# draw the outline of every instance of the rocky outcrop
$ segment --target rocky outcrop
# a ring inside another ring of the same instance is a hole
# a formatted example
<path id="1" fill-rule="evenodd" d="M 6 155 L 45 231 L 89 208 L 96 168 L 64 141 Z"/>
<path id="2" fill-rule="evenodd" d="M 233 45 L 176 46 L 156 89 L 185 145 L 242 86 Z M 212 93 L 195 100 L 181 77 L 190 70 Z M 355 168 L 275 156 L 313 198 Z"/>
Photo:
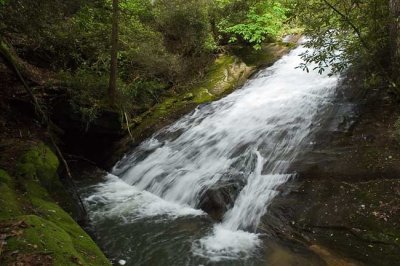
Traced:
<path id="1" fill-rule="evenodd" d="M 353 261 L 357 261 L 354 265 L 364 264 L 369 265 L 395 265 L 400 257 L 400 180 L 376 179 L 364 182 L 322 179 L 323 180 L 304 180 L 291 184 L 291 191 L 283 197 L 279 197 L 271 204 L 269 213 L 263 220 L 262 230 L 266 232 L 274 232 L 278 237 L 301 243 L 312 248 L 318 246 L 330 251 L 330 253 L 340 258 L 349 258 Z"/>
<path id="2" fill-rule="evenodd" d="M 284 193 L 273 200 L 259 230 L 274 235 L 279 239 L 292 242 L 299 246 L 306 246 L 328 263 L 332 256 L 344 261 L 342 265 L 396 265 L 400 257 L 400 146 L 394 136 L 394 126 L 399 110 L 396 103 L 381 90 L 371 90 L 366 94 L 360 94 L 356 85 L 352 84 L 350 88 L 339 88 L 337 101 L 330 111 L 326 123 L 320 124 L 314 138 L 315 140 L 292 167 L 292 171 L 297 171 L 299 177 L 283 187 Z M 341 97 L 344 92 L 347 96 Z"/>

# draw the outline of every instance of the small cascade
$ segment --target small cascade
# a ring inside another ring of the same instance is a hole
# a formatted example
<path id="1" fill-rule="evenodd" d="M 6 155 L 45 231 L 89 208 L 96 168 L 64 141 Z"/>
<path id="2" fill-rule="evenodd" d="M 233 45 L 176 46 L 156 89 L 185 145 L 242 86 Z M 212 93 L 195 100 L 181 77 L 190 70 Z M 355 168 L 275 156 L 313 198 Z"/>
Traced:
<path id="1" fill-rule="evenodd" d="M 191 249 L 194 255 L 217 261 L 227 259 L 242 258 L 251 255 L 260 242 L 256 232 L 260 219 L 265 213 L 271 200 L 279 193 L 277 189 L 295 175 L 287 172 L 291 163 L 312 140 L 312 133 L 318 122 L 318 114 L 333 100 L 339 76 L 320 75 L 312 70 L 308 73 L 296 68 L 301 62 L 300 54 L 306 50 L 300 46 L 246 83 L 243 88 L 218 101 L 202 106 L 170 126 L 158 132 L 118 162 L 107 182 L 98 186 L 95 193 L 87 199 L 95 215 L 119 215 L 131 222 L 148 217 L 162 216 L 164 220 L 189 215 L 205 215 L 198 210 L 201 197 L 211 188 L 223 181 L 240 182 L 243 186 L 236 197 L 234 204 L 225 214 L 221 223 L 215 224 L 212 232 L 194 241 Z"/>

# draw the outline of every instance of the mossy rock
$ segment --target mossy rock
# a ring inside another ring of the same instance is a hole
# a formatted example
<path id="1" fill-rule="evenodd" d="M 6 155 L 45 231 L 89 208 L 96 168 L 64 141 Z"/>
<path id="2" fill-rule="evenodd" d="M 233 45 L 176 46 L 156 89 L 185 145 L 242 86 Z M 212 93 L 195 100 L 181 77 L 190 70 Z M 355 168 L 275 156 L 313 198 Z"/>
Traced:
<path id="1" fill-rule="evenodd" d="M 5 171 L 0 169 L 0 207 L 1 205 L 0 212 L 0 220 L 10 218 L 16 215 L 22 214 L 20 210 L 21 210 L 15 189 L 14 181 Z"/>
<path id="2" fill-rule="evenodd" d="M 57 174 L 59 163 L 54 153 L 45 144 L 39 144 L 34 146 L 22 155 L 15 168 L 15 177 L 9 175 L 4 171 L 0 169 L 0 202 L 2 206 L 0 210 L 0 235 L 5 236 L 6 240 L 0 260 L 0 265 L 7 265 L 19 262 L 29 265 L 33 263 L 43 263 L 40 265 L 110 265 L 110 263 L 95 243 L 67 212 L 62 209 L 53 199 L 52 194 L 62 194 L 62 185 Z"/>
<path id="3" fill-rule="evenodd" d="M 50 190 L 53 187 L 62 187 L 57 174 L 57 170 L 59 166 L 59 162 L 55 154 L 44 144 L 41 143 L 33 147 L 24 154 L 22 156 L 16 166 L 16 171 L 15 175 L 19 178 L 26 180 L 33 180 L 38 181 L 46 188 Z"/>
<path id="4" fill-rule="evenodd" d="M 73 236 L 55 223 L 35 215 L 26 215 L 17 217 L 6 224 L 2 224 L 2 230 L 6 231 L 12 229 L 10 233 L 12 236 L 7 239 L 6 251 L 12 250 L 14 254 L 5 257 L 5 264 L 11 264 L 17 262 L 23 258 L 30 257 L 34 254 L 40 254 L 47 262 L 51 261 L 51 265 L 109 265 L 108 261 L 104 257 L 104 255 L 92 251 L 98 249 L 91 239 L 84 233 L 77 236 Z M 79 244 L 77 244 L 77 238 L 79 238 Z M 12 231 L 17 232 L 12 234 Z"/>
<path id="5" fill-rule="evenodd" d="M 209 90 L 205 88 L 203 88 L 199 90 L 194 98 L 194 102 L 198 103 L 199 104 L 208 102 L 213 100 L 216 97 L 212 94 L 211 94 Z"/>
<path id="6" fill-rule="evenodd" d="M 245 63 L 250 66 L 257 66 L 255 67 L 263 66 L 267 66 L 272 64 L 279 58 L 290 50 L 296 47 L 296 43 L 289 43 L 285 44 L 281 43 L 268 43 L 262 45 L 261 49 L 257 50 L 252 47 L 248 46 L 238 46 L 231 48 L 234 55 L 238 57 Z"/>

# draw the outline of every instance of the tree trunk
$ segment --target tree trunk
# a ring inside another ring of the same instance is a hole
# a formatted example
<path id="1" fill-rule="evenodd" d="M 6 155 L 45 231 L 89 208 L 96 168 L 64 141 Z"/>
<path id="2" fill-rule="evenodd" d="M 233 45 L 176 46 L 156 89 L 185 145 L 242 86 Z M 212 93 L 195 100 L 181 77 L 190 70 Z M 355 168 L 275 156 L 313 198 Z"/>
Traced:
<path id="1" fill-rule="evenodd" d="M 112 6 L 113 6 L 112 26 L 111 47 L 111 57 L 110 74 L 108 94 L 111 105 L 115 105 L 115 97 L 117 89 L 117 70 L 118 58 L 117 60 L 118 52 L 118 29 L 119 11 L 118 0 L 113 0 Z"/>
<path id="2" fill-rule="evenodd" d="M 391 73 L 394 81 L 399 85 L 400 79 L 400 0 L 389 0 L 391 18 L 390 21 L 390 32 L 391 66 Z"/>

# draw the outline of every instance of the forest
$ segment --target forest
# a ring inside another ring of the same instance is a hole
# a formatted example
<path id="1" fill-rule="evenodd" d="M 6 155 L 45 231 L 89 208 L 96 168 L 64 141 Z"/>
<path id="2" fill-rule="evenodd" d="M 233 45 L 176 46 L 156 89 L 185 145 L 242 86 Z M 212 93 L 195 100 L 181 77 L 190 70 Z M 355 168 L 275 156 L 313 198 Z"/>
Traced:
<path id="1" fill-rule="evenodd" d="M 400 0 L 11 0 L 0 0 L 0 265 L 397 265 L 400 254 Z"/>

